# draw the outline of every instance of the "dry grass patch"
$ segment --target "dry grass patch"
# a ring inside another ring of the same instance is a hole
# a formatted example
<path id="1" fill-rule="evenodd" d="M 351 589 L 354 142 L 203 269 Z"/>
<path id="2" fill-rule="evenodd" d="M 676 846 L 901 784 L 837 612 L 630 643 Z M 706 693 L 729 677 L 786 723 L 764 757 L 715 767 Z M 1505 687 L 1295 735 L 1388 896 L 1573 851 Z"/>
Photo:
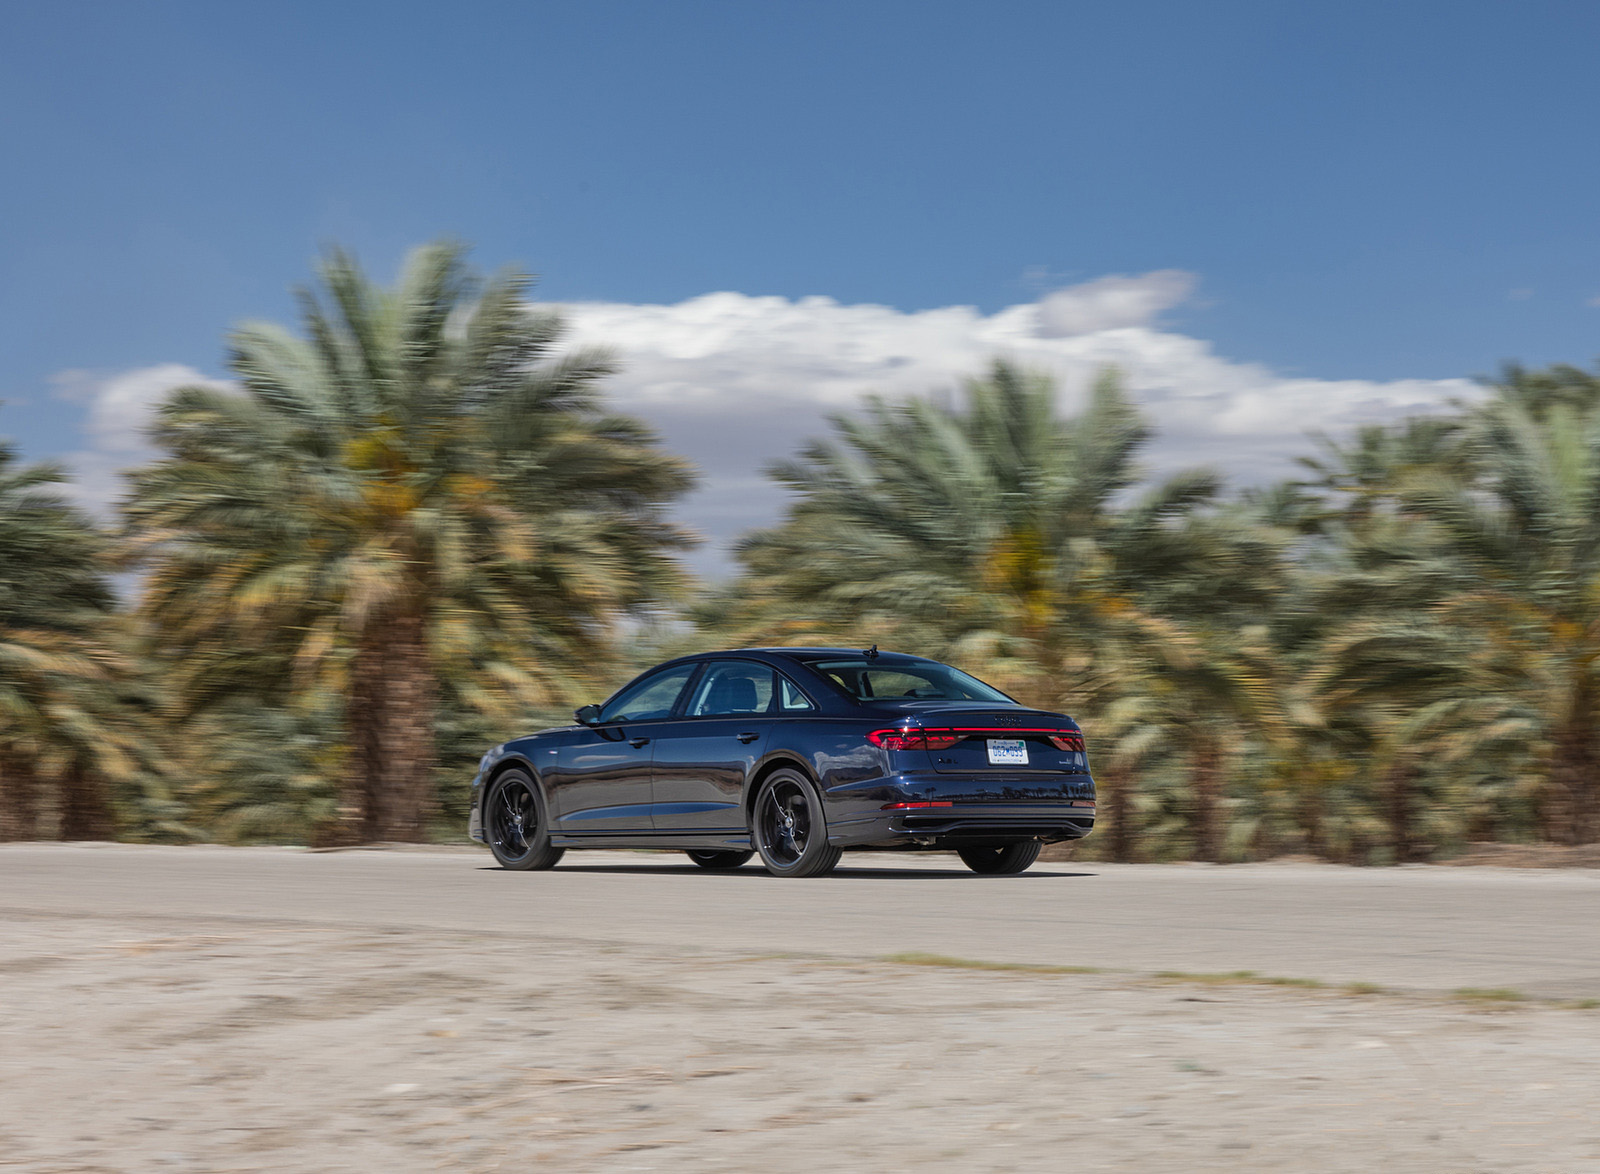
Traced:
<path id="1" fill-rule="evenodd" d="M 1378 984 L 1367 982 L 1351 982 L 1343 985 L 1342 990 L 1346 993 L 1352 995 L 1378 995 L 1387 993 L 1386 988 Z"/>
<path id="2" fill-rule="evenodd" d="M 1265 976 L 1253 971 L 1241 970 L 1240 971 L 1212 973 L 1196 972 L 1166 971 L 1158 972 L 1154 977 L 1161 980 L 1212 985 L 1243 984 L 1248 985 L 1263 985 L 1309 989 L 1323 989 L 1327 984 L 1315 979 L 1277 976 Z"/>
<path id="3" fill-rule="evenodd" d="M 972 970 L 1081 975 L 1104 973 L 1101 968 L 1093 967 L 999 962 L 961 958 L 921 952 L 906 952 L 878 957 L 878 961 L 898 965 L 951 968 Z"/>

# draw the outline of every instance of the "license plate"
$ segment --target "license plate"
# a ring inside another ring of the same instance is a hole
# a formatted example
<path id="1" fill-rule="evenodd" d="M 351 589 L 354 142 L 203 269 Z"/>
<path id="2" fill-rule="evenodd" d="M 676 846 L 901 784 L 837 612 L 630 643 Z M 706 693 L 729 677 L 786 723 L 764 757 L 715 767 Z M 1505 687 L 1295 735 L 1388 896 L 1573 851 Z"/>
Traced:
<path id="1" fill-rule="evenodd" d="M 1024 739 L 987 739 L 987 759 L 991 765 L 1028 765 L 1027 745 Z"/>

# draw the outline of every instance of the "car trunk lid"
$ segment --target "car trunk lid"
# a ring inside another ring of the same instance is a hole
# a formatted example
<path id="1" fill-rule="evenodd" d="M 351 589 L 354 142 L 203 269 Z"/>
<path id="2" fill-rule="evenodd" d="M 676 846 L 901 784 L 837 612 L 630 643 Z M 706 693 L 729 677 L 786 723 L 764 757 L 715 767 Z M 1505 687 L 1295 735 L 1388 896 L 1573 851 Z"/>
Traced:
<path id="1" fill-rule="evenodd" d="M 1060 715 L 1035 710 L 920 706 L 896 725 L 920 734 L 931 769 L 941 773 L 969 773 L 1006 775 L 1083 774 L 1088 768 L 1082 733 L 1073 721 Z"/>

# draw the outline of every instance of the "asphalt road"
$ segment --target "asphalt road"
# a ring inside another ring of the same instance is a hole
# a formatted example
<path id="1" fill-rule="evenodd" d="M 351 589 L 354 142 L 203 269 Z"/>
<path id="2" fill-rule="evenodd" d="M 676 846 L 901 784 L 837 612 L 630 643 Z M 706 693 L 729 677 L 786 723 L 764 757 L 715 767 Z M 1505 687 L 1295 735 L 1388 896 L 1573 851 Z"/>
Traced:
<path id="1" fill-rule="evenodd" d="M 814 954 L 863 957 L 919 952 L 990 961 L 1098 967 L 1144 973 L 1236 971 L 1411 989 L 1504 988 L 1552 998 L 1600 998 L 1600 870 L 1551 871 L 1429 867 L 1358 869 L 1313 865 L 1189 866 L 1039 865 L 1018 878 L 976 877 L 946 856 L 852 855 L 832 877 L 801 881 L 773 879 L 752 864 L 734 874 L 704 873 L 673 853 L 570 852 L 560 868 L 544 873 L 503 873 L 483 851 L 377 850 L 319 853 L 280 849 L 29 844 L 0 846 L 0 914 L 126 919 L 179 918 L 502 934 L 536 943 L 606 943 L 671 951 Z"/>

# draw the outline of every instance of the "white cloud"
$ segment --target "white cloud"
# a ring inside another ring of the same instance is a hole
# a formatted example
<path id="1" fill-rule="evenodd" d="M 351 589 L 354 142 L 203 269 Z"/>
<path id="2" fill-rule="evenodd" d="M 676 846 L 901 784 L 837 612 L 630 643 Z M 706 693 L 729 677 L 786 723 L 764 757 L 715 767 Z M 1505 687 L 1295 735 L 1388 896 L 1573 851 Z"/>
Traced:
<path id="1" fill-rule="evenodd" d="M 73 492 L 85 505 L 101 513 L 108 513 L 122 492 L 121 470 L 152 460 L 155 454 L 145 434 L 156 405 L 178 387 L 197 385 L 224 388 L 230 384 L 209 378 L 190 366 L 168 363 L 107 375 L 81 370 L 64 371 L 52 379 L 54 398 L 88 404 L 82 427 L 88 447 L 65 455 L 64 459 L 74 473 Z"/>
<path id="2" fill-rule="evenodd" d="M 1443 408 L 1452 398 L 1478 394 L 1468 379 L 1336 380 L 1285 377 L 1263 366 L 1221 358 L 1208 342 L 1154 326 L 1156 316 L 1189 295 L 1194 278 L 1177 270 L 1140 276 L 1103 278 L 988 315 L 960 306 L 908 313 L 880 305 L 843 305 L 821 296 L 796 300 L 715 292 L 672 305 L 581 303 L 565 306 L 575 342 L 612 346 L 624 369 L 610 386 L 618 406 L 652 420 L 671 446 L 696 460 L 711 474 L 681 514 L 714 541 L 695 561 L 710 573 L 725 570 L 725 545 L 741 530 L 771 521 L 782 507 L 782 494 L 759 480 L 760 467 L 827 429 L 825 414 L 854 407 L 871 391 L 893 396 L 948 392 L 999 356 L 1057 377 L 1063 412 L 1078 410 L 1096 373 L 1115 364 L 1159 430 L 1148 460 L 1158 471 L 1211 463 L 1240 481 L 1260 483 L 1294 472 L 1293 457 L 1309 452 L 1308 431 L 1338 432 L 1359 423 Z"/>
<path id="3" fill-rule="evenodd" d="M 720 292 L 669 305 L 579 303 L 566 306 L 573 343 L 610 346 L 621 358 L 624 370 L 608 385 L 615 405 L 652 421 L 670 447 L 694 459 L 704 471 L 702 485 L 678 510 L 683 521 L 710 540 L 692 559 L 705 574 L 728 572 L 727 546 L 741 531 L 777 520 L 785 495 L 761 475 L 763 465 L 794 453 L 803 440 L 827 432 L 826 414 L 851 409 L 872 391 L 892 396 L 949 392 L 1000 356 L 1057 377 L 1063 412 L 1077 411 L 1096 372 L 1116 364 L 1159 431 L 1148 460 L 1156 471 L 1212 463 L 1239 481 L 1259 483 L 1294 472 L 1293 457 L 1309 451 L 1308 430 L 1339 432 L 1358 423 L 1435 410 L 1479 390 L 1467 379 L 1335 380 L 1284 377 L 1266 367 L 1219 357 L 1209 343 L 1156 325 L 1158 315 L 1189 296 L 1193 275 L 1171 270 L 1131 277 L 1109 276 L 987 315 L 964 305 L 907 313 L 882 305 L 843 305 L 823 296 L 796 300 Z M 84 430 L 90 447 L 71 456 L 85 500 L 105 505 L 121 493 L 116 471 L 151 456 L 142 432 L 152 406 L 178 385 L 197 383 L 226 386 L 187 366 L 165 363 L 104 378 L 71 371 L 58 378 L 57 395 L 88 404 Z"/>
<path id="4" fill-rule="evenodd" d="M 1196 283 L 1196 275 L 1180 270 L 1161 270 L 1138 276 L 1111 275 L 1078 285 L 1060 289 L 1041 298 L 1037 306 L 1038 332 L 1043 337 L 1065 337 L 1121 328 L 1151 325 L 1162 312 L 1180 304 L 1188 298 Z"/>

